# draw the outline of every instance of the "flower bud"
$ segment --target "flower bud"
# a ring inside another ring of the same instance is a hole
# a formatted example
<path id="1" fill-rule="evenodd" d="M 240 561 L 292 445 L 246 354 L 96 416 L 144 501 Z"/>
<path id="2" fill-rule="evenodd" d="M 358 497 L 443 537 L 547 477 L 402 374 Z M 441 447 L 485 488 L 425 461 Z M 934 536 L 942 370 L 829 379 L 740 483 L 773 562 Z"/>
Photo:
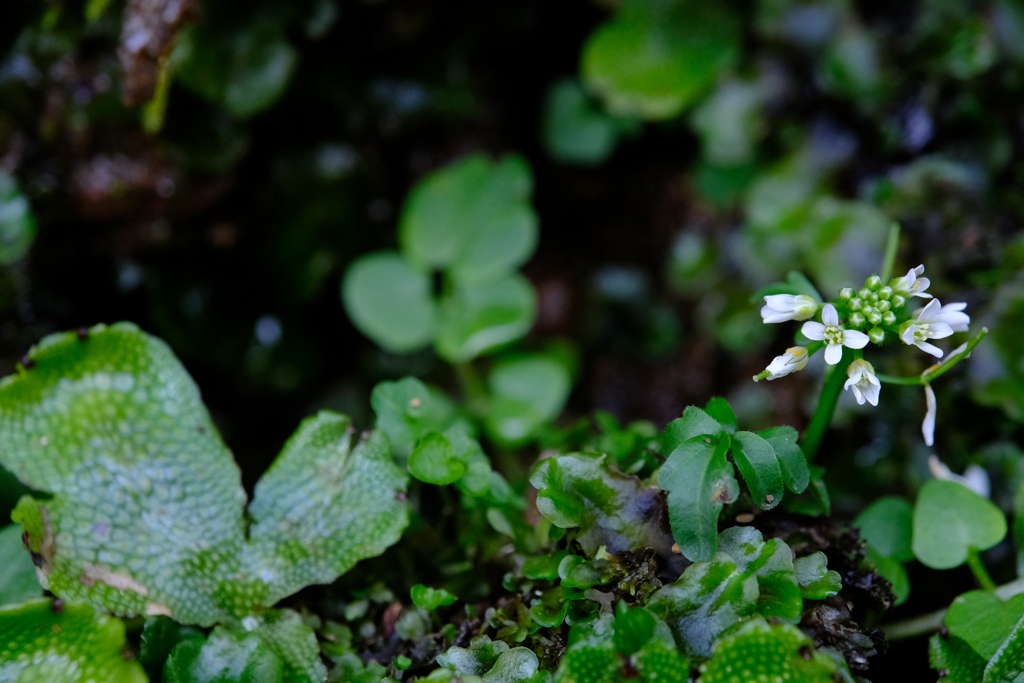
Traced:
<path id="1" fill-rule="evenodd" d="M 868 297 L 869 301 L 875 302 L 879 301 L 879 297 L 877 293 L 875 292 L 871 292 Z"/>
<path id="2" fill-rule="evenodd" d="M 872 310 L 866 317 L 869 322 L 873 325 L 879 325 L 882 321 L 882 314 L 876 310 Z"/>
<path id="3" fill-rule="evenodd" d="M 882 328 L 878 327 L 872 327 L 867 333 L 871 341 L 876 344 L 881 344 L 884 340 L 885 336 L 885 332 Z"/>
<path id="4" fill-rule="evenodd" d="M 882 287 L 878 290 L 878 294 L 881 299 L 886 300 L 890 299 L 893 295 L 893 291 L 891 287 L 886 286 Z"/>
<path id="5" fill-rule="evenodd" d="M 852 311 L 860 310 L 864 302 L 859 298 L 855 297 L 850 299 L 848 304 L 848 308 Z"/>
<path id="6" fill-rule="evenodd" d="M 882 320 L 884 324 L 889 325 L 895 324 L 896 318 L 896 314 L 892 311 L 886 311 L 882 316 Z"/>
<path id="7" fill-rule="evenodd" d="M 864 324 L 865 320 L 865 316 L 859 312 L 853 312 L 850 316 L 849 321 L 850 325 L 854 327 L 858 327 Z"/>
<path id="8" fill-rule="evenodd" d="M 867 299 L 873 291 L 868 288 L 863 286 L 858 292 L 858 296 L 863 299 Z"/>
<path id="9" fill-rule="evenodd" d="M 852 299 L 856 294 L 855 290 L 850 287 L 845 287 L 840 290 L 839 295 L 841 299 L 848 301 Z"/>
<path id="10" fill-rule="evenodd" d="M 866 287 L 872 290 L 877 290 L 882 285 L 881 278 L 877 275 L 871 275 L 865 282 L 865 287 Z"/>
<path id="11" fill-rule="evenodd" d="M 883 313 L 890 310 L 892 304 L 888 301 L 883 299 L 876 304 L 876 309 Z"/>
<path id="12" fill-rule="evenodd" d="M 896 309 L 903 307 L 906 303 L 906 299 L 902 295 L 896 294 L 892 296 L 891 300 L 893 308 Z"/>

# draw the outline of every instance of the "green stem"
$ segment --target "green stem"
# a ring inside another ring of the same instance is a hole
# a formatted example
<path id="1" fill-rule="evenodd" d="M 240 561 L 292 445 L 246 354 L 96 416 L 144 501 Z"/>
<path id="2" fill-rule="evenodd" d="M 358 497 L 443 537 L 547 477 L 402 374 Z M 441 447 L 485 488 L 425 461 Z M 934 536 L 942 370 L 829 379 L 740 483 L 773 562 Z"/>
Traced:
<path id="1" fill-rule="evenodd" d="M 824 384 L 819 398 L 818 405 L 804 436 L 801 446 L 808 461 L 813 460 L 822 442 L 824 435 L 831 423 L 835 408 L 843 389 L 846 364 L 848 352 L 844 347 L 843 356 L 839 363 L 828 368 Z"/>
<path id="2" fill-rule="evenodd" d="M 876 373 L 876 377 L 883 383 L 903 385 L 921 385 L 930 384 L 936 379 L 950 370 L 967 357 L 970 353 L 988 333 L 988 328 L 983 327 L 967 344 L 963 351 L 948 358 L 940 364 L 932 366 L 927 369 L 918 376 L 912 377 L 900 377 L 892 376 L 881 373 Z"/>
<path id="3" fill-rule="evenodd" d="M 979 585 L 983 590 L 990 591 L 996 590 L 997 586 L 992 579 L 980 558 L 977 550 L 970 548 L 968 552 L 967 563 L 975 577 Z"/>
<path id="4" fill-rule="evenodd" d="M 472 362 L 465 362 L 454 365 L 456 374 L 467 400 L 467 406 L 474 415 L 481 416 L 486 409 L 488 394 L 483 381 Z"/>
<path id="5" fill-rule="evenodd" d="M 899 244 L 900 228 L 899 224 L 894 221 L 890 227 L 887 239 L 885 252 L 880 277 L 883 285 L 887 285 L 891 279 Z"/>
<path id="6" fill-rule="evenodd" d="M 882 625 L 881 629 L 885 632 L 887 641 L 893 641 L 911 638 L 937 631 L 941 628 L 947 609 L 940 610 L 909 619 Z M 1005 601 L 1016 595 L 1024 592 L 1024 579 L 1019 578 L 1014 581 L 996 588 L 994 592 L 997 597 Z"/>

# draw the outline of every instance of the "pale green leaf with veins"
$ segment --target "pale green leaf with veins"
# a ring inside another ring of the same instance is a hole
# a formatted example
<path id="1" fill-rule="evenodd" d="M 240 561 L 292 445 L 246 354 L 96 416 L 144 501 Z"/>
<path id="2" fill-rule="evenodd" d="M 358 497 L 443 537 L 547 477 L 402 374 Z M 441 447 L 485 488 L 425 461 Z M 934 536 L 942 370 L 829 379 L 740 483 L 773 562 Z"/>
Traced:
<path id="1" fill-rule="evenodd" d="M 250 512 L 253 523 L 245 541 L 244 496 L 237 467 L 216 431 L 193 382 L 165 344 L 124 323 L 93 328 L 88 335 L 59 334 L 48 337 L 29 353 L 31 368 L 0 381 L 0 462 L 33 489 L 54 494 L 48 499 L 23 498 L 14 515 L 23 525 L 45 586 L 68 602 L 84 601 L 119 614 L 165 614 L 180 622 L 207 626 L 219 622 L 236 622 L 311 583 L 330 582 L 362 558 L 377 555 L 398 539 L 409 514 L 402 498 L 407 476 L 392 463 L 384 437 L 376 432 L 352 449 L 348 418 L 326 412 L 305 421 L 257 488 Z"/>

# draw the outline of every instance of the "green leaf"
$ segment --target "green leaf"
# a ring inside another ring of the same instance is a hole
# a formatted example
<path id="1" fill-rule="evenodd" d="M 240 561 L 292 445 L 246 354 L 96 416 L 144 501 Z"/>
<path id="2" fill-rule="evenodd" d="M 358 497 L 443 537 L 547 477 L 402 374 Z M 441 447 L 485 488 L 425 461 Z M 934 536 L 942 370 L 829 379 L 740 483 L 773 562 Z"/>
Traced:
<path id="1" fill-rule="evenodd" d="M 449 441 L 441 434 L 437 432 L 430 432 L 420 439 L 409 458 L 408 464 L 409 470 L 417 479 L 432 484 L 443 485 L 453 483 L 462 477 L 466 472 L 466 464 L 456 456 L 454 449 Z"/>
<path id="2" fill-rule="evenodd" d="M 498 362 L 488 376 L 488 384 L 492 395 L 486 419 L 488 430 L 495 439 L 507 445 L 518 445 L 529 439 L 544 424 L 555 418 L 560 413 L 571 390 L 571 380 L 564 364 L 543 355 L 534 354 L 520 356 Z"/>
<path id="3" fill-rule="evenodd" d="M 658 474 L 658 485 L 668 493 L 669 518 L 673 535 L 683 555 L 692 561 L 708 560 L 716 553 L 718 539 L 718 517 L 724 505 L 735 500 L 739 492 L 732 465 L 726 458 L 727 447 L 724 441 L 713 446 L 705 443 L 699 436 L 673 450 Z"/>
<path id="4" fill-rule="evenodd" d="M 983 683 L 1019 683 L 1024 666 L 1024 617 L 1022 617 L 1013 628 L 1009 636 L 1001 645 L 986 667 L 984 674 Z"/>
<path id="5" fill-rule="evenodd" d="M 207 99 L 223 106 L 235 117 L 247 118 L 270 107 L 283 93 L 289 83 L 297 61 L 297 53 L 285 36 L 283 23 L 268 13 L 263 13 L 247 24 L 205 21 L 179 35 L 172 58 L 176 78 L 187 87 Z"/>
<path id="6" fill-rule="evenodd" d="M 543 627 L 554 628 L 559 626 L 564 622 L 570 607 L 566 594 L 561 586 L 557 586 L 542 593 L 531 605 L 529 611 L 530 617 L 538 624 Z"/>
<path id="7" fill-rule="evenodd" d="M 522 567 L 522 574 L 525 578 L 532 579 L 545 579 L 550 580 L 559 578 L 559 568 L 561 563 L 568 555 L 567 551 L 561 550 L 551 554 L 527 557 Z"/>
<path id="8" fill-rule="evenodd" d="M 993 504 L 959 483 L 941 480 L 931 480 L 922 487 L 914 511 L 912 548 L 916 558 L 928 567 L 935 569 L 950 569 L 965 563 L 970 550 L 980 551 L 990 548 L 1001 541 L 1007 532 L 1006 520 L 1002 512 Z"/>
<path id="9" fill-rule="evenodd" d="M 768 510 L 778 505 L 784 492 L 782 474 L 778 459 L 771 444 L 756 434 L 749 432 L 741 431 L 732 436 L 731 445 L 732 456 L 748 487 L 756 503 L 763 509 Z"/>
<path id="10" fill-rule="evenodd" d="M 546 99 L 542 132 L 546 150 L 553 158 L 564 163 L 584 165 L 596 165 L 607 159 L 613 152 L 620 134 L 637 129 L 639 123 L 634 120 L 618 118 L 601 111 L 592 104 L 581 86 L 573 80 L 562 80 L 552 86 Z"/>
<path id="11" fill-rule="evenodd" d="M 6 171 L 0 170 L 0 265 L 9 265 L 20 259 L 27 253 L 35 238 L 37 230 L 37 223 L 28 200 L 20 191 L 14 177 Z"/>
<path id="12" fill-rule="evenodd" d="M 13 524 L 0 529 L 0 557 L 6 558 L 0 566 L 0 605 L 19 603 L 41 595 L 42 591 L 31 556 L 23 550 L 21 525 Z"/>
<path id="13" fill-rule="evenodd" d="M 469 286 L 457 284 L 439 303 L 435 320 L 436 330 L 435 344 L 438 354 L 451 363 L 465 362 L 485 352 L 524 336 L 532 326 L 536 313 L 536 296 L 530 282 L 519 274 L 511 274 L 497 281 Z"/>
<path id="14" fill-rule="evenodd" d="M 783 676 L 794 683 L 829 683 L 853 679 L 846 665 L 815 649 L 812 642 L 799 628 L 786 624 L 771 626 L 762 618 L 755 618 L 744 623 L 717 643 L 712 659 L 702 667 L 701 683 L 729 683 L 740 680 L 733 671 L 742 666 L 744 681 L 771 680 Z"/>
<path id="15" fill-rule="evenodd" d="M 877 573 L 891 583 L 891 589 L 896 598 L 894 605 L 899 605 L 906 601 L 910 593 L 910 580 L 904 567 L 903 563 L 893 558 L 882 556 L 869 544 L 866 548 L 868 558 L 874 566 Z"/>
<path id="16" fill-rule="evenodd" d="M 668 3 L 646 0 L 626 0 L 620 7 L 615 16 L 597 29 L 584 45 L 580 68 L 587 86 L 602 96 L 613 113 L 657 120 L 672 118 L 692 103 L 715 82 L 718 76 L 733 65 L 739 56 L 739 41 L 736 19 L 727 7 L 690 0 Z"/>
<path id="17" fill-rule="evenodd" d="M 730 555 L 736 563 L 737 569 L 745 575 L 754 577 L 757 583 L 758 593 L 753 609 L 762 615 L 795 624 L 799 622 L 802 609 L 802 594 L 794 566 L 791 549 L 780 539 L 763 540 L 761 532 L 752 527 L 731 527 L 720 534 L 719 551 Z"/>
<path id="18" fill-rule="evenodd" d="M 475 154 L 430 174 L 419 182 L 410 193 L 403 209 L 398 238 L 407 257 L 422 270 L 445 269 L 458 284 L 486 284 L 505 279 L 529 258 L 537 244 L 537 218 L 529 203 L 533 180 L 528 165 L 520 156 L 509 155 L 494 163 L 482 154 Z"/>
<path id="19" fill-rule="evenodd" d="M 827 569 L 827 561 L 824 552 L 817 552 L 811 555 L 793 560 L 793 567 L 804 599 L 821 600 L 829 596 L 835 595 L 842 589 L 842 580 L 838 572 Z"/>
<path id="20" fill-rule="evenodd" d="M 936 634 L 929 640 L 929 663 L 932 668 L 947 673 L 939 678 L 940 683 L 977 683 L 982 681 L 987 662 L 982 658 L 962 639 L 955 637 L 949 637 L 943 638 L 941 634 Z"/>
<path id="21" fill-rule="evenodd" d="M 309 583 L 328 583 L 363 558 L 378 554 L 396 540 L 407 523 L 407 504 L 399 499 L 408 478 L 393 463 L 383 435 L 375 433 L 352 449 L 349 419 L 326 411 L 304 422 L 256 488 L 246 527 L 239 473 L 200 400 L 195 385 L 165 344 L 124 323 L 108 327 L 96 326 L 85 334 L 65 333 L 49 336 L 29 352 L 31 368 L 0 381 L 0 462 L 35 490 L 53 493 L 46 501 L 25 496 L 13 514 L 22 526 L 45 586 L 67 602 L 84 601 L 120 614 L 167 615 L 182 623 L 209 625 L 262 610 Z"/>
<path id="22" fill-rule="evenodd" d="M 643 486 L 636 477 L 623 474 L 608 467 L 605 455 L 569 454 L 543 459 L 535 468 L 529 481 L 538 489 L 537 509 L 556 526 L 563 528 L 580 527 L 576 540 L 591 558 L 604 545 L 608 553 L 613 554 L 622 551 L 635 551 L 650 547 L 667 557 L 671 554 L 672 538 L 662 529 L 661 522 L 663 513 L 658 493 L 652 488 Z"/>
<path id="23" fill-rule="evenodd" d="M 184 626 L 164 616 L 146 618 L 140 638 L 139 660 L 150 676 L 154 677 L 160 674 L 170 653 L 179 642 L 189 639 L 194 639 L 202 643 L 206 638 L 202 631 L 191 627 Z"/>
<path id="24" fill-rule="evenodd" d="M 456 596 L 446 590 L 430 588 L 421 584 L 412 587 L 410 591 L 410 596 L 413 602 L 416 606 L 426 610 L 431 611 L 443 606 L 451 605 L 458 600 Z"/>
<path id="25" fill-rule="evenodd" d="M 991 592 L 976 590 L 962 594 L 952 601 L 943 622 L 948 629 L 950 635 L 962 639 L 984 660 L 989 660 L 993 657 L 1024 615 L 1024 594 L 1018 594 L 1005 601 Z"/>
<path id="26" fill-rule="evenodd" d="M 410 455 L 417 441 L 428 433 L 434 431 L 443 432 L 456 422 L 457 416 L 451 402 L 443 393 L 424 384 L 416 378 L 407 377 L 395 382 L 381 382 L 374 387 L 370 401 L 377 418 L 376 426 L 386 434 L 396 455 L 404 458 Z"/>
<path id="27" fill-rule="evenodd" d="M 119 619 L 97 612 L 89 605 L 64 605 L 62 609 L 54 609 L 54 602 L 48 598 L 39 598 L 20 604 L 0 607 L 0 680 L 24 683 L 84 683 L 101 680 L 110 683 L 145 683 L 147 678 L 138 662 L 125 660 L 122 654 L 126 648 L 124 623 Z"/>
<path id="28" fill-rule="evenodd" d="M 807 489 L 810 479 L 810 473 L 806 456 L 797 442 L 798 434 L 794 428 L 787 426 L 780 426 L 758 432 L 758 436 L 767 441 L 773 448 L 779 464 L 784 482 L 794 493 L 800 493 Z"/>
<path id="29" fill-rule="evenodd" d="M 353 653 L 349 653 L 338 658 L 329 680 L 347 683 L 382 683 L 387 675 L 387 669 L 378 662 L 372 660 L 364 665 L 359 656 Z"/>
<path id="30" fill-rule="evenodd" d="M 728 434 L 735 434 L 737 427 L 737 419 L 733 410 L 726 399 L 719 397 L 713 397 L 708 402 L 704 410 L 709 416 L 721 425 Z"/>
<path id="31" fill-rule="evenodd" d="M 163 681 L 170 683 L 276 683 L 283 681 L 283 664 L 278 656 L 263 647 L 261 639 L 255 633 L 233 632 L 221 627 L 216 627 L 206 641 L 186 640 L 179 643 L 170 654 L 163 669 Z"/>
<path id="32" fill-rule="evenodd" d="M 458 647 L 453 646 L 437 657 L 438 665 L 448 668 L 460 676 L 475 675 L 481 675 L 492 669 L 499 657 L 510 649 L 506 643 L 500 640 L 492 641 L 490 637 L 484 635 L 473 639 L 468 648 Z"/>
<path id="33" fill-rule="evenodd" d="M 902 562 L 911 560 L 914 556 L 912 545 L 914 511 L 910 503 L 900 497 L 885 497 L 876 501 L 866 508 L 853 522 L 853 526 L 860 529 L 861 536 L 883 557 L 892 558 Z"/>
<path id="34" fill-rule="evenodd" d="M 397 353 L 406 353 L 418 350 L 429 344 L 433 337 L 434 304 L 431 298 L 429 277 L 411 268 L 401 256 L 393 252 L 379 252 L 358 258 L 347 270 L 341 286 L 341 294 L 347 312 L 355 325 L 380 346 Z"/>
<path id="35" fill-rule="evenodd" d="M 697 436 L 711 437 L 716 435 L 725 433 L 724 427 L 704 411 L 694 406 L 688 406 L 684 411 L 682 417 L 678 418 L 667 425 L 661 438 L 662 449 L 664 453 L 670 453 L 684 443 Z"/>
<path id="36" fill-rule="evenodd" d="M 584 589 L 606 582 L 604 576 L 587 560 L 577 555 L 568 555 L 563 559 L 558 568 L 558 576 L 561 580 L 561 586 Z"/>

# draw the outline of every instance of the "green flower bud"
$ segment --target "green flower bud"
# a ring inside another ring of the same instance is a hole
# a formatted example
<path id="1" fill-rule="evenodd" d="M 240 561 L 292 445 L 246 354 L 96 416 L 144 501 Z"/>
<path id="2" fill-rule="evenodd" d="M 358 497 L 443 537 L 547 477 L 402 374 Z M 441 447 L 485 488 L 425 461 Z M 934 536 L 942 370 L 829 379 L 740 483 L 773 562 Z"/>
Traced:
<path id="1" fill-rule="evenodd" d="M 872 292 L 869 288 L 863 286 L 858 292 L 859 297 L 863 299 L 869 298 L 869 297 Z"/>
<path id="2" fill-rule="evenodd" d="M 842 300 L 850 301 L 856 294 L 854 289 L 850 287 L 845 287 L 840 290 L 839 295 Z"/>
<path id="3" fill-rule="evenodd" d="M 859 327 L 863 325 L 865 321 L 865 317 L 862 313 L 858 312 L 853 312 L 850 316 L 849 321 L 850 325 L 854 327 Z"/>
<path id="4" fill-rule="evenodd" d="M 879 325 L 882 321 L 882 314 L 877 311 L 878 310 L 873 310 L 866 316 L 868 321 L 873 325 Z"/>
<path id="5" fill-rule="evenodd" d="M 879 301 L 879 297 L 877 293 L 875 292 L 871 292 L 868 297 L 872 302 L 876 302 Z"/>
<path id="6" fill-rule="evenodd" d="M 883 299 L 876 304 L 876 309 L 882 312 L 889 311 L 891 307 L 891 302 Z"/>
<path id="7" fill-rule="evenodd" d="M 886 311 L 882 316 L 882 320 L 884 324 L 888 325 L 892 325 L 896 320 L 896 314 L 892 311 Z"/>
<path id="8" fill-rule="evenodd" d="M 886 286 L 878 289 L 878 294 L 881 299 L 887 300 L 891 298 L 893 294 L 893 291 L 891 287 Z"/>
<path id="9" fill-rule="evenodd" d="M 896 294 L 892 297 L 891 301 L 893 309 L 897 309 L 902 307 L 906 304 L 906 299 L 901 295 Z"/>
<path id="10" fill-rule="evenodd" d="M 882 328 L 878 327 L 872 327 L 867 333 L 869 337 L 870 341 L 876 344 L 881 344 L 884 340 L 885 336 L 885 332 Z"/>
<path id="11" fill-rule="evenodd" d="M 871 275 L 865 282 L 866 287 L 872 290 L 877 290 L 882 285 L 881 278 L 877 275 Z"/>
<path id="12" fill-rule="evenodd" d="M 860 310 L 863 305 L 863 301 L 859 298 L 853 297 L 855 298 L 850 299 L 848 305 L 849 309 L 852 311 Z"/>

